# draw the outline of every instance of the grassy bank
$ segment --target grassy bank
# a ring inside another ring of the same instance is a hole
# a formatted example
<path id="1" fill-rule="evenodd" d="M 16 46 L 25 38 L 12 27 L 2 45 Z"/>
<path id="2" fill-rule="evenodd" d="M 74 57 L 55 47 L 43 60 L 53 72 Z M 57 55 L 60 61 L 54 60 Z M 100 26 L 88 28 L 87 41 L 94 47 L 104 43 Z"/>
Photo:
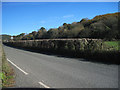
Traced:
<path id="1" fill-rule="evenodd" d="M 110 47 L 112 47 L 116 50 L 119 50 L 120 48 L 120 41 L 105 41 L 104 43 Z"/>
<path id="2" fill-rule="evenodd" d="M 13 87 L 14 85 L 14 71 L 6 59 L 5 54 L 3 50 L 1 44 L 0 46 L 2 50 L 1 49 L 2 57 L 2 71 L 0 73 L 0 78 L 2 79 L 2 83 L 1 87 L 4 87 L 2 88 L 7 87 Z"/>

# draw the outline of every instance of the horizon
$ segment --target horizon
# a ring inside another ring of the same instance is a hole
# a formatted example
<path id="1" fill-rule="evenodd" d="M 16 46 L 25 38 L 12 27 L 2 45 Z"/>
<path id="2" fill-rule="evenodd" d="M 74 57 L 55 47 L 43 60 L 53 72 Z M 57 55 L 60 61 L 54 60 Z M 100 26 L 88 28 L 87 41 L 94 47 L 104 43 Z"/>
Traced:
<path id="1" fill-rule="evenodd" d="M 95 17 L 97 15 L 101 15 L 110 13 L 114 13 L 118 12 L 118 2 L 13 2 L 3 2 L 2 5 L 2 34 L 12 35 L 17 35 L 23 33 L 31 33 L 32 31 L 36 31 L 42 27 L 44 27 L 48 30 L 51 28 L 58 28 L 58 27 L 63 25 L 63 23 L 71 24 L 71 23 L 75 22 L 79 22 L 81 19 L 86 18 L 91 19 Z"/>

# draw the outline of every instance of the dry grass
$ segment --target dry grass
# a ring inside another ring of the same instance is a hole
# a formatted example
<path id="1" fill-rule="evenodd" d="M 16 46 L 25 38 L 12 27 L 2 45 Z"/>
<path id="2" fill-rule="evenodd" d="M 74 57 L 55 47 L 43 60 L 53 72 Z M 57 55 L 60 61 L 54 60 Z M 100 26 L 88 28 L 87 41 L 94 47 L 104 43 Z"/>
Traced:
<path id="1" fill-rule="evenodd" d="M 2 48 L 2 72 L 0 72 L 1 73 L 2 85 L 3 89 L 5 87 L 13 87 L 14 85 L 14 71 L 6 59 L 5 53 L 4 52 Z"/>

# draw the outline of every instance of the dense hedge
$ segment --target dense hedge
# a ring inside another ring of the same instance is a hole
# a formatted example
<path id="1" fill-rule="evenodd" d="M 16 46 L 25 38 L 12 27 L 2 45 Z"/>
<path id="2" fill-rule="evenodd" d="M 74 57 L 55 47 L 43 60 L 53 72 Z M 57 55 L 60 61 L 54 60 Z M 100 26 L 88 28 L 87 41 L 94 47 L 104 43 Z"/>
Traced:
<path id="1" fill-rule="evenodd" d="M 117 63 L 118 63 L 118 54 L 119 52 L 105 45 L 101 39 L 88 39 L 82 38 L 84 39 L 50 39 L 34 40 L 24 40 L 16 41 L 4 42 L 4 44 L 15 47 L 22 48 L 26 49 L 37 50 L 41 52 L 45 51 L 46 52 L 51 52 L 59 54 L 72 56 L 79 57 L 87 58 L 99 61 L 103 61 L 112 62 L 110 61 Z"/>

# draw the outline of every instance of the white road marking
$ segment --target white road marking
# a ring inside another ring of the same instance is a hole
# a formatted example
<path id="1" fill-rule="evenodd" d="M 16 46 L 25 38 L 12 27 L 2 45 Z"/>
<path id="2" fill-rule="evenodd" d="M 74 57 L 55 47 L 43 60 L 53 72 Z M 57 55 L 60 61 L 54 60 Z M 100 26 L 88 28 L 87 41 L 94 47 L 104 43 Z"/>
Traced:
<path id="1" fill-rule="evenodd" d="M 8 61 L 18 69 L 24 73 L 26 75 L 27 75 L 29 74 L 16 65 L 11 61 L 7 58 Z"/>
<path id="2" fill-rule="evenodd" d="M 41 82 L 38 82 L 38 83 L 46 88 L 50 88 L 50 87 Z"/>

